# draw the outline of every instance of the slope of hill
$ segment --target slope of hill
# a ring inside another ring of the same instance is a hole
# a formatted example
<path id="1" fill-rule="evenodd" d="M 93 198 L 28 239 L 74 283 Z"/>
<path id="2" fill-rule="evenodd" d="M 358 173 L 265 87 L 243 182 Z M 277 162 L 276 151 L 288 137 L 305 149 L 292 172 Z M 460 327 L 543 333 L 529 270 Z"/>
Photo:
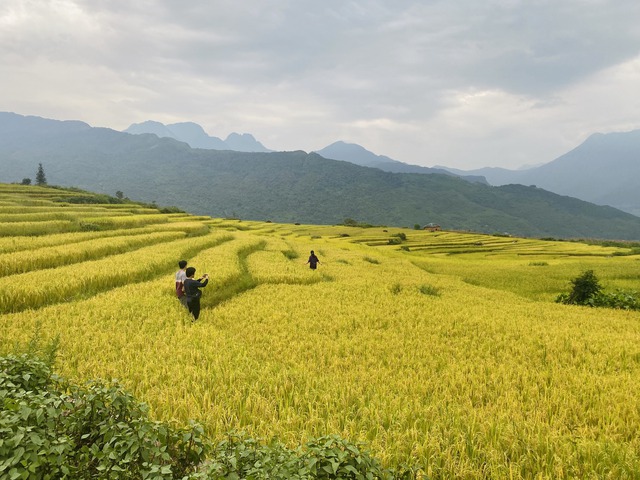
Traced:
<path id="1" fill-rule="evenodd" d="M 35 123 L 44 127 L 33 128 L 34 120 L 12 115 L 13 123 L 8 135 L 4 129 L 0 131 L 0 155 L 1 181 L 17 181 L 33 175 L 39 163 L 43 163 L 49 183 L 73 186 L 112 194 L 119 190 L 133 199 L 175 206 L 200 214 L 291 222 L 334 224 L 349 218 L 373 224 L 410 225 L 436 222 L 448 228 L 486 232 L 506 232 L 524 236 L 585 237 L 640 239 L 640 218 L 616 210 L 553 194 L 541 189 L 514 185 L 498 187 L 470 183 L 453 176 L 391 173 L 300 152 L 256 153 L 192 149 L 187 144 L 150 135 L 131 135 L 107 129 L 77 126 L 67 133 L 61 132 L 59 122 L 44 119 Z"/>
<path id="2" fill-rule="evenodd" d="M 435 168 L 441 168 L 457 175 L 467 175 L 469 174 L 481 176 L 491 185 L 496 186 L 518 183 L 521 183 L 518 178 L 523 174 L 524 170 L 512 170 L 499 167 L 484 167 L 479 169 L 469 170 L 464 170 L 443 166 L 439 166 Z"/>
<path id="3" fill-rule="evenodd" d="M 185 122 L 166 125 L 159 122 L 151 121 L 148 121 L 136 124 L 133 124 L 123 132 L 137 135 L 147 133 L 154 134 L 161 138 L 172 138 L 186 143 L 193 148 L 198 148 L 220 150 L 230 150 L 250 152 L 266 152 L 271 151 L 259 142 L 250 134 L 242 134 L 232 133 L 224 140 L 217 137 L 209 136 L 200 125 L 192 122 Z"/>
<path id="4" fill-rule="evenodd" d="M 521 180 L 527 184 L 535 184 L 548 190 L 583 199 L 598 204 L 606 204 L 633 213 L 640 214 L 640 130 L 624 133 L 594 134 L 578 147 L 555 160 L 540 167 L 522 172 Z"/>
<path id="5" fill-rule="evenodd" d="M 384 171 L 396 173 L 414 173 L 433 174 L 433 173 L 459 176 L 471 182 L 487 183 L 486 179 L 479 175 L 468 175 L 464 173 L 460 174 L 450 171 L 444 168 L 432 168 L 407 164 L 382 155 L 377 155 L 361 146 L 360 145 L 338 141 L 322 149 L 315 152 L 324 157 L 329 159 L 345 161 L 362 166 L 377 168 Z"/>
<path id="6" fill-rule="evenodd" d="M 635 131 L 603 134 L 594 134 L 579 146 L 551 162 L 535 168 L 515 171 L 504 169 L 482 169 L 467 171 L 451 169 L 453 173 L 484 175 L 491 185 L 503 185 L 511 183 L 518 183 L 526 185 L 534 185 L 559 194 L 571 196 L 601 205 L 608 205 L 636 215 L 640 215 L 640 152 L 640 129 Z"/>

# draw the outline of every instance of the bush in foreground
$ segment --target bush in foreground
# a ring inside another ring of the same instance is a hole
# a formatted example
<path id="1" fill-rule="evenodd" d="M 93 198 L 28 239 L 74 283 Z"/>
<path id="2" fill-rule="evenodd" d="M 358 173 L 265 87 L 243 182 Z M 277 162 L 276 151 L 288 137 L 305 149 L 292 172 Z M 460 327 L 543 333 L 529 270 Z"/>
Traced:
<path id="1" fill-rule="evenodd" d="M 82 387 L 71 385 L 53 373 L 49 365 L 29 354 L 0 357 L 0 474 L 0 478 L 27 479 L 87 478 L 150 479 L 181 478 L 193 471 L 204 459 L 206 447 L 201 427 L 195 425 L 182 429 L 150 420 L 147 407 L 122 390 L 119 385 L 94 382 Z"/>
<path id="2" fill-rule="evenodd" d="M 116 383 L 91 382 L 84 386 L 73 385 L 54 374 L 51 367 L 52 359 L 43 360 L 30 353 L 0 357 L 0 478 L 16 479 L 201 479 L 306 479 L 375 479 L 386 480 L 416 478 L 415 470 L 406 467 L 399 471 L 384 468 L 359 444 L 353 444 L 337 436 L 329 436 L 310 441 L 304 446 L 293 450 L 275 441 L 264 443 L 234 434 L 214 445 L 204 437 L 203 429 L 194 423 L 185 429 L 150 420 L 147 405 L 138 402 Z"/>
<path id="3" fill-rule="evenodd" d="M 306 480 L 352 479 L 359 480 L 377 479 L 382 480 L 408 479 L 415 478 L 415 470 L 411 468 L 404 468 L 400 470 L 385 469 L 359 444 L 353 444 L 336 435 L 327 436 L 311 440 L 302 447 L 290 449 L 276 441 L 265 443 L 237 434 L 231 434 L 215 446 L 211 461 L 206 469 L 193 478 L 214 479 Z"/>

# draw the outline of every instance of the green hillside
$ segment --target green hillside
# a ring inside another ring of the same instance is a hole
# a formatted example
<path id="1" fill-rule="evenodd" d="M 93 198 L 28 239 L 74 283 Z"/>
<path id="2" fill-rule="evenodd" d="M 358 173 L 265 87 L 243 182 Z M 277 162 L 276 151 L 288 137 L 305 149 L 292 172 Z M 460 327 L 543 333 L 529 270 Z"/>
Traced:
<path id="1" fill-rule="evenodd" d="M 293 222 L 331 224 L 340 223 L 348 217 L 362 222 L 383 225 L 410 226 L 432 222 L 438 223 L 449 229 L 471 230 L 489 233 L 504 232 L 529 236 L 592 237 L 633 239 L 640 238 L 640 219 L 606 207 L 600 207 L 567 197 L 561 197 L 540 189 L 515 185 L 495 188 L 441 175 L 395 174 L 324 159 L 316 155 L 299 152 L 262 155 L 224 152 L 213 155 L 199 151 L 197 156 L 191 157 L 200 175 L 193 178 L 185 189 L 192 194 L 188 203 L 194 212 L 222 216 L 237 216 L 241 218 Z M 184 207 L 176 196 L 176 204 Z"/>
<path id="2" fill-rule="evenodd" d="M 286 222 L 338 224 L 348 217 L 364 223 L 395 226 L 410 226 L 434 222 L 451 229 L 541 237 L 591 237 L 615 239 L 640 239 L 640 218 L 612 209 L 553 194 L 538 188 L 512 185 L 495 187 L 471 183 L 445 175 L 405 174 L 385 172 L 301 152 L 249 153 L 192 149 L 186 144 L 149 135 L 130 135 L 106 129 L 93 128 L 79 122 L 60 122 L 2 113 L 0 117 L 0 154 L 1 180 L 18 182 L 25 177 L 33 177 L 39 163 L 43 163 L 49 183 L 83 188 L 110 194 L 121 191 L 133 199 L 175 206 L 198 214 Z"/>

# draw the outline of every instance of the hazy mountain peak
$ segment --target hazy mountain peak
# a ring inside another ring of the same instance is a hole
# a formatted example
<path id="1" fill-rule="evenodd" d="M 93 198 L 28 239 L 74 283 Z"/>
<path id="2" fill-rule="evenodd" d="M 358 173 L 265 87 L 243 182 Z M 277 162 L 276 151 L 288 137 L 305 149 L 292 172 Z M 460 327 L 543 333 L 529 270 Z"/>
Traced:
<path id="1" fill-rule="evenodd" d="M 473 182 L 487 183 L 485 179 L 481 176 L 467 176 L 457 175 L 444 169 L 432 168 L 408 164 L 395 160 L 383 155 L 377 155 L 363 147 L 359 145 L 342 141 L 337 141 L 326 147 L 315 152 L 326 158 L 337 160 L 346 161 L 357 165 L 375 168 L 388 172 L 401 173 L 441 174 L 453 176 L 460 176 L 466 180 Z"/>
<path id="2" fill-rule="evenodd" d="M 241 134 L 233 133 L 229 135 L 225 141 L 217 137 L 208 135 L 202 126 L 194 122 L 182 122 L 166 125 L 159 122 L 149 120 L 138 124 L 133 124 L 125 130 L 126 133 L 137 134 L 151 133 L 161 137 L 169 137 L 186 143 L 193 148 L 197 148 L 219 150 L 229 150 L 249 152 L 265 152 L 272 151 L 265 147 L 250 134 Z"/>
<path id="3" fill-rule="evenodd" d="M 450 169 L 457 173 L 471 173 L 484 175 L 492 185 L 519 184 L 536 186 L 558 194 L 571 196 L 602 205 L 610 205 L 635 215 L 640 215 L 640 189 L 638 183 L 640 176 L 640 129 L 626 132 L 594 133 L 578 146 L 550 162 L 523 170 L 513 170 L 485 168 L 465 172 L 460 170 Z"/>
<path id="4" fill-rule="evenodd" d="M 42 130 L 49 130 L 52 134 L 56 131 L 75 131 L 84 130 L 92 128 L 88 123 L 76 120 L 68 120 L 62 121 L 56 120 L 52 120 L 37 116 L 25 116 L 11 112 L 0 112 L 0 127 L 7 130 L 10 129 L 20 128 L 20 129 L 28 127 L 35 128 Z"/>
<path id="5" fill-rule="evenodd" d="M 335 142 L 328 146 L 316 152 L 324 157 L 337 160 L 348 161 L 355 164 L 363 166 L 376 167 L 376 164 L 387 162 L 395 162 L 390 158 L 385 156 L 377 155 L 358 144 L 350 143 L 341 140 Z"/>
<path id="6" fill-rule="evenodd" d="M 234 132 L 230 133 L 225 140 L 226 141 L 240 139 L 255 141 L 255 137 L 249 133 L 245 133 L 241 134 Z"/>
<path id="7" fill-rule="evenodd" d="M 177 138 L 169 128 L 163 124 L 156 121 L 149 120 L 139 123 L 134 123 L 124 130 L 125 133 L 134 134 L 154 134 L 161 138 L 164 137 Z"/>
<path id="8" fill-rule="evenodd" d="M 205 131 L 202 126 L 196 123 L 192 122 L 179 122 L 173 124 L 167 125 L 167 128 L 174 132 L 178 131 L 187 132 L 196 135 L 207 137 L 209 136 Z"/>
<path id="9" fill-rule="evenodd" d="M 222 150 L 227 149 L 227 145 L 220 138 L 209 136 L 199 124 L 192 122 L 181 122 L 168 125 L 166 126 L 173 135 L 173 137 L 188 144 L 193 148 L 214 149 Z"/>
<path id="10" fill-rule="evenodd" d="M 249 152 L 266 152 L 271 151 L 255 139 L 253 135 L 246 133 L 241 134 L 233 132 L 227 136 L 225 142 L 230 150 Z"/>

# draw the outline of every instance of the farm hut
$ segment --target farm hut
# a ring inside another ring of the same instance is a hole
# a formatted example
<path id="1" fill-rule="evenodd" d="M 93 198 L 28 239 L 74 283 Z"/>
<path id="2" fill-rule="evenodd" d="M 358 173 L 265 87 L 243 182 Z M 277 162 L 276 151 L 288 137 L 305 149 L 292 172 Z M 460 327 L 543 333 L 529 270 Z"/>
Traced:
<path id="1" fill-rule="evenodd" d="M 433 223 L 429 223 L 423 227 L 423 230 L 431 231 L 432 232 L 441 230 L 441 226 L 437 224 Z"/>

